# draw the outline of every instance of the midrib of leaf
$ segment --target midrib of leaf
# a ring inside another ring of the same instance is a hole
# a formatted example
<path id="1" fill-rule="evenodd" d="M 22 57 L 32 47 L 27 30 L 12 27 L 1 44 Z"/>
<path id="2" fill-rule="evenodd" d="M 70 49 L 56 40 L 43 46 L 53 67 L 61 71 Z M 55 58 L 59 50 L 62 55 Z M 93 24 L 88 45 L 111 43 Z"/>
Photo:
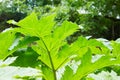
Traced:
<path id="1" fill-rule="evenodd" d="M 57 80 L 56 74 L 56 70 L 55 70 L 54 66 L 51 55 L 50 56 L 50 52 L 45 43 L 43 39 L 41 37 L 41 40 L 43 43 L 47 51 L 49 58 L 52 69 L 54 77 L 54 80 Z"/>

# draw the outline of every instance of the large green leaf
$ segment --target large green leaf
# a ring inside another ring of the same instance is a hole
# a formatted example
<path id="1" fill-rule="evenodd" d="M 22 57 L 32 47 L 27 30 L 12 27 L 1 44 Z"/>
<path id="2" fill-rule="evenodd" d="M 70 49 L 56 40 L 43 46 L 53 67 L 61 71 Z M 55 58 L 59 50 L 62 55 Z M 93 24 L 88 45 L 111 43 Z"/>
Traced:
<path id="1" fill-rule="evenodd" d="M 70 22 L 66 21 L 64 21 L 61 26 L 56 28 L 53 35 L 54 37 L 59 39 L 60 41 L 65 39 L 67 37 L 71 35 L 75 32 L 77 31 L 78 27 L 75 23 Z"/>
<path id="2" fill-rule="evenodd" d="M 22 20 L 21 20 L 17 23 L 15 24 L 18 26 L 20 26 L 20 28 L 16 28 L 16 31 L 20 32 L 24 34 L 35 36 L 37 36 L 36 28 L 38 24 L 38 19 L 35 13 L 33 11 L 33 13 Z"/>
<path id="3" fill-rule="evenodd" d="M 50 61 L 47 50 L 39 46 L 33 46 L 33 48 L 32 46 L 33 50 L 37 52 L 40 56 L 37 58 L 40 60 L 46 65 L 50 68 L 52 68 L 51 63 L 50 65 Z"/>
<path id="4" fill-rule="evenodd" d="M 92 72 L 96 71 L 98 69 L 108 66 L 118 64 L 120 64 L 120 59 L 113 59 L 113 57 L 109 55 L 104 55 L 99 58 L 99 59 L 94 62 L 92 62 L 92 55 L 90 54 L 92 54 L 91 50 L 87 50 L 89 51 L 83 56 L 81 60 L 81 64 L 79 65 L 77 70 L 75 74 L 74 75 L 73 80 L 79 80 L 87 75 Z"/>
<path id="5" fill-rule="evenodd" d="M 54 19 L 56 15 L 54 12 L 53 14 L 41 17 L 38 24 L 37 30 L 39 37 L 44 37 L 42 36 L 50 35 L 52 32 L 56 22 L 55 23 Z"/>
<path id="6" fill-rule="evenodd" d="M 110 52 L 110 50 L 101 42 L 94 39 L 87 40 L 85 37 L 80 36 L 75 42 L 70 45 L 74 48 L 75 51 L 76 49 L 79 56 L 80 57 L 84 56 L 82 55 L 85 54 L 87 52 L 88 48 L 90 48 L 92 52 L 92 54 L 106 54 Z"/>
<path id="7" fill-rule="evenodd" d="M 19 28 L 14 29 L 18 32 L 20 32 L 26 35 L 28 35 L 42 37 L 50 34 L 52 30 L 55 23 L 54 19 L 55 15 L 56 14 L 53 14 L 49 16 L 45 16 L 40 18 L 40 20 L 38 20 L 37 16 L 34 12 L 28 16 L 22 20 L 21 19 L 18 23 L 14 24 L 21 27 Z"/>
<path id="8" fill-rule="evenodd" d="M 19 32 L 25 35 L 30 36 L 35 36 L 33 40 L 32 37 L 25 39 L 21 40 L 17 46 L 13 49 L 17 48 L 21 48 L 20 47 L 28 44 L 34 42 L 32 41 L 36 41 L 37 42 L 33 45 L 28 45 L 35 51 L 40 55 L 38 59 L 41 61 L 42 65 L 41 64 L 42 71 L 46 80 L 55 80 L 55 77 L 58 77 L 54 74 L 58 71 L 58 69 L 65 66 L 62 66 L 66 64 L 66 63 L 71 61 L 72 59 L 74 60 L 78 59 L 77 60 L 82 63 L 76 67 L 78 67 L 75 73 L 73 75 L 73 70 L 69 67 L 67 66 L 62 78 L 60 79 L 63 80 L 67 80 L 67 77 L 70 70 L 70 74 L 68 78 L 70 80 L 79 80 L 81 79 L 90 73 L 95 71 L 98 69 L 108 66 L 118 64 L 120 64 L 120 59 L 118 56 L 117 58 L 112 55 L 113 54 L 120 54 L 118 53 L 117 52 L 118 48 L 117 47 L 119 46 L 114 46 L 115 50 L 113 48 L 113 53 L 111 53 L 109 49 L 102 43 L 94 39 L 87 40 L 87 39 L 83 37 L 79 37 L 76 41 L 71 44 L 68 44 L 66 40 L 66 38 L 73 34 L 73 33 L 77 31 L 78 27 L 77 25 L 71 22 L 65 21 L 59 26 L 54 25 L 55 23 L 54 18 L 55 14 L 41 17 L 39 21 L 35 13 L 32 13 L 32 14 L 17 23 L 16 24 L 21 27 L 15 29 L 16 32 Z M 94 61 L 93 62 L 93 57 L 99 54 L 100 56 L 102 57 L 100 57 Z M 27 52 L 27 54 L 29 53 L 31 52 Z M 31 41 L 28 41 L 29 40 Z"/>
<path id="9" fill-rule="evenodd" d="M 50 55 L 52 58 L 53 64 L 56 65 L 55 68 L 56 68 L 61 65 L 62 61 L 59 65 L 57 65 L 57 62 L 62 59 L 58 59 L 57 61 L 58 54 L 57 54 L 61 46 L 63 46 L 64 43 L 66 38 L 71 35 L 75 32 L 76 32 L 76 31 L 78 27 L 77 25 L 72 23 L 73 22 L 64 21 L 62 25 L 59 27 L 55 27 L 53 30 L 53 27 L 55 23 L 54 19 L 55 15 L 55 14 L 48 16 L 44 16 L 40 18 L 40 19 L 39 21 L 35 13 L 33 11 L 33 13 L 17 23 L 15 24 L 21 27 L 20 28 L 16 28 L 15 31 L 20 32 L 26 35 L 36 36 L 40 38 L 40 41 L 37 42 L 38 45 L 36 49 L 35 46 L 33 49 L 41 55 L 40 58 L 40 60 L 44 62 L 47 66 L 51 67 L 50 60 L 49 61 L 48 49 L 50 53 Z M 62 62 L 64 60 L 63 58 Z M 65 58 L 66 60 L 66 57 Z"/>
<path id="10" fill-rule="evenodd" d="M 65 39 L 69 36 L 73 34 L 77 29 L 78 27 L 77 25 L 67 21 L 65 21 L 60 27 L 56 27 L 53 32 L 53 33 L 47 36 L 41 38 L 39 42 L 38 40 L 38 46 L 36 46 L 38 48 L 34 48 L 36 47 L 34 45 L 33 49 L 39 53 L 41 55 L 39 59 L 43 62 L 48 66 L 51 68 L 51 66 L 49 58 L 48 51 L 50 52 L 50 55 L 52 59 L 52 61 L 54 65 L 55 69 L 58 69 L 56 68 L 61 67 L 64 62 L 68 60 L 68 59 L 72 53 L 71 51 L 66 51 L 69 50 L 70 50 L 69 45 L 68 46 L 65 50 L 64 48 L 66 47 L 62 47 L 66 45 L 66 41 Z M 46 48 L 47 46 L 47 50 Z"/>
<path id="11" fill-rule="evenodd" d="M 33 29 L 37 26 L 38 22 L 38 19 L 35 13 L 34 12 L 28 16 L 24 19 L 19 21 L 19 22 L 16 24 L 22 28 L 27 29 Z"/>
<path id="12" fill-rule="evenodd" d="M 0 59 L 5 59 L 9 54 L 10 56 L 10 50 L 9 49 L 12 45 L 15 39 L 15 32 L 12 31 L 12 30 L 8 30 L 10 31 L 7 31 L 0 33 Z"/>

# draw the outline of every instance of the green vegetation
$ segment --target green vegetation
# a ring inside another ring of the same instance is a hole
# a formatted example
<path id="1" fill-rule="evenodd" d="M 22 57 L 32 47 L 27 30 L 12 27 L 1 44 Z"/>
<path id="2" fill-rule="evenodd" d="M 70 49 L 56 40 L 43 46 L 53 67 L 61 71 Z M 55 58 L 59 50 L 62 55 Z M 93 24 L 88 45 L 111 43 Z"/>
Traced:
<path id="1" fill-rule="evenodd" d="M 0 0 L 0 80 L 120 80 L 120 52 L 119 47 L 120 49 L 120 34 L 119 29 L 120 19 L 119 0 L 101 0 L 103 1 L 97 0 L 11 0 Z"/>
<path id="2" fill-rule="evenodd" d="M 112 66 L 110 65 L 115 65 L 120 64 L 119 47 L 120 45 L 119 40 L 115 42 L 115 41 L 110 42 L 109 45 L 113 48 L 111 49 L 110 49 L 101 42 L 95 39 L 89 39 L 89 40 L 81 36 L 77 40 L 70 44 L 69 45 L 66 39 L 68 37 L 77 31 L 79 29 L 78 25 L 71 22 L 65 21 L 60 25 L 57 25 L 55 21 L 54 22 L 54 18 L 56 14 L 53 14 L 41 17 L 39 20 L 37 16 L 33 11 L 33 13 L 22 20 L 18 22 L 11 20 L 7 22 L 19 26 L 18 28 L 10 28 L 10 30 L 3 31 L 0 35 L 1 38 L 0 43 L 1 44 L 0 51 L 0 58 L 3 60 L 7 59 L 11 56 L 14 56 L 19 53 L 20 55 L 16 55 L 18 56 L 19 59 L 14 58 L 10 58 L 11 60 L 8 64 L 4 63 L 7 61 L 2 61 L 2 64 L 0 68 L 2 70 L 10 68 L 16 69 L 18 67 L 16 66 L 21 66 L 20 68 L 26 67 L 24 66 L 32 67 L 35 69 L 33 70 L 38 70 L 34 75 L 46 80 L 74 80 L 80 80 L 84 78 L 87 79 L 87 75 L 91 73 L 93 73 L 102 68 Z M 21 76 L 18 72 L 18 74 L 10 73 L 12 77 L 17 78 L 23 78 L 23 79 L 27 76 L 25 75 L 25 74 Z M 59 74 L 56 74 L 60 72 L 59 70 L 63 70 L 63 73 Z M 34 78 L 32 73 L 28 75 L 27 74 L 28 77 L 32 76 Z M 20 56 L 22 59 L 21 54 L 24 57 L 23 60 L 19 58 Z M 23 61 L 23 65 L 18 62 Z M 3 79 L 2 75 L 1 77 L 0 75 L 0 79 Z M 29 78 L 27 78 L 27 80 L 32 80 Z M 31 64 L 28 64 L 32 62 L 35 62 Z M 27 69 L 31 71 L 29 68 L 25 68 Z M 32 59 L 34 61 L 31 61 L 31 57 Z M 18 70 L 23 71 L 22 69 Z M 26 74 L 25 69 L 24 71 Z M 38 76 L 38 71 L 39 73 L 39 75 Z M 16 43 L 16 44 L 13 43 L 17 42 Z M 62 75 L 61 76 L 61 77 L 58 76 Z"/>
<path id="3" fill-rule="evenodd" d="M 60 23 L 64 21 L 65 20 L 71 21 L 78 24 L 81 28 L 75 35 L 74 33 L 74 37 L 76 37 L 80 35 L 88 36 L 92 36 L 94 38 L 105 38 L 111 40 L 116 39 L 120 37 L 120 31 L 119 33 L 120 27 L 119 29 L 120 20 L 120 16 L 119 18 L 120 13 L 120 9 L 119 11 L 120 6 L 119 6 L 120 1 L 118 0 L 101 0 L 103 1 L 97 0 L 98 1 L 94 0 L 11 0 L 4 0 L 0 2 L 0 25 L 1 25 L 0 29 L 1 31 L 5 29 L 5 27 L 11 27 L 11 25 L 6 24 L 6 21 L 10 19 L 12 19 L 16 21 L 18 21 L 21 19 L 22 19 L 33 11 L 35 11 L 39 17 L 47 13 L 55 12 L 57 13 L 57 17 L 56 20 Z M 9 6 L 6 6 L 7 5 Z"/>

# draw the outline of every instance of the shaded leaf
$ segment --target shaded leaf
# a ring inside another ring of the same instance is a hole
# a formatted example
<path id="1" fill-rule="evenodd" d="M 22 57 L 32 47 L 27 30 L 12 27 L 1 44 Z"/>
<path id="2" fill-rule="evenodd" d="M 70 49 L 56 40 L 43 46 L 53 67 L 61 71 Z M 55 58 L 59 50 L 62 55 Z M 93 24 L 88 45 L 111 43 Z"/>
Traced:
<path id="1" fill-rule="evenodd" d="M 64 74 L 62 76 L 61 80 L 74 80 L 72 79 L 73 77 L 73 70 L 68 66 L 66 66 L 65 69 Z"/>
<path id="2" fill-rule="evenodd" d="M 45 80 L 54 80 L 54 78 L 53 74 L 52 69 L 49 68 L 45 66 L 42 66 L 42 72 L 44 75 L 43 76 Z"/>
<path id="3" fill-rule="evenodd" d="M 10 65 L 15 66 L 28 67 L 36 67 L 40 65 L 40 63 L 38 59 L 39 55 L 32 49 L 29 47 L 25 50 L 21 50 L 17 51 L 14 53 L 13 52 L 13 56 L 17 56 L 17 59 Z"/>

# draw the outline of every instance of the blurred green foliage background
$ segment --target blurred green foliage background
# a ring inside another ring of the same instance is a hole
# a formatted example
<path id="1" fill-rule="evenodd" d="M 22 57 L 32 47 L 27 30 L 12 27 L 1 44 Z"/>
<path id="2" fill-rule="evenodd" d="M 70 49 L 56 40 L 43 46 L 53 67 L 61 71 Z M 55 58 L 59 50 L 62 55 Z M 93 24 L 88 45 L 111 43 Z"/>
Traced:
<path id="1" fill-rule="evenodd" d="M 33 11 L 35 11 L 38 15 L 39 17 L 47 13 L 47 14 L 55 12 L 57 13 L 56 20 L 60 24 L 65 20 L 71 21 L 78 24 L 80 26 L 80 30 L 76 33 L 73 36 L 71 40 L 79 35 L 90 36 L 97 38 L 101 37 L 104 38 L 111 40 L 112 39 L 116 39 L 120 37 L 120 0 L 0 0 L 0 31 L 4 30 L 4 29 L 12 26 L 15 27 L 12 25 L 10 25 L 5 22 L 10 19 L 14 19 L 16 21 L 20 21 L 18 20 L 22 19 Z"/>

